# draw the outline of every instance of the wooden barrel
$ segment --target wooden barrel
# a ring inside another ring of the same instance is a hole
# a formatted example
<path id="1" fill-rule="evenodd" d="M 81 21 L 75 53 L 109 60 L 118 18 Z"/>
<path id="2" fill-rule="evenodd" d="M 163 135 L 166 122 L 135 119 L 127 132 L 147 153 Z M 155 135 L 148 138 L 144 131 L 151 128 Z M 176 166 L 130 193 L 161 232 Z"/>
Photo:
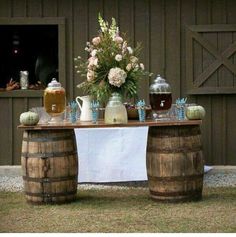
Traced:
<path id="1" fill-rule="evenodd" d="M 171 202 L 184 201 L 199 200 L 202 196 L 204 165 L 202 150 L 200 127 L 197 125 L 184 125 L 182 126 L 149 127 L 149 131 L 147 149 L 147 168 L 148 182 L 151 198 L 157 201 L 164 201 Z"/>
<path id="2" fill-rule="evenodd" d="M 21 161 L 23 174 L 24 188 L 27 202 L 35 204 L 56 204 L 70 202 L 76 199 L 78 170 L 78 163 L 74 131 L 72 130 L 25 130 L 23 136 Z"/>

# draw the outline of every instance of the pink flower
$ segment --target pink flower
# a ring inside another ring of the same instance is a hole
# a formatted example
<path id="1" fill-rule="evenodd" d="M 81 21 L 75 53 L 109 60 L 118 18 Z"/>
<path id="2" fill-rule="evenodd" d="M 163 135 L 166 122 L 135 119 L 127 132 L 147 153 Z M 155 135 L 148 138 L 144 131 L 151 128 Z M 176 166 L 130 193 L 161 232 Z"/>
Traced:
<path id="1" fill-rule="evenodd" d="M 88 60 L 89 64 L 88 65 L 88 69 L 94 69 L 92 68 L 97 67 L 98 63 L 98 58 L 94 57 L 90 57 Z"/>
<path id="2" fill-rule="evenodd" d="M 93 45 L 97 46 L 98 45 L 99 45 L 101 41 L 100 37 L 94 37 L 92 40 Z"/>
<path id="3" fill-rule="evenodd" d="M 123 38 L 119 36 L 115 36 L 114 41 L 118 43 L 119 44 L 123 43 Z"/>

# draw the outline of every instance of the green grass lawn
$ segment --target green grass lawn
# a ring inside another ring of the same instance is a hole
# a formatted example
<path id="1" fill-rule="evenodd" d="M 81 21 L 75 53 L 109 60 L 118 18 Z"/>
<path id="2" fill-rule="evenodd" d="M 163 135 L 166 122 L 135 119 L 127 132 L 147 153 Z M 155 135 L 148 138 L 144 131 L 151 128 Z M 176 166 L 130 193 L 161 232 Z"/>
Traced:
<path id="1" fill-rule="evenodd" d="M 179 233 L 188 232 L 195 232 L 199 233 L 206 232 L 236 232 L 236 188 L 204 188 L 203 197 L 202 201 L 185 203 L 159 203 L 152 201 L 149 197 L 149 192 L 147 188 L 141 188 L 115 189 L 108 188 L 101 190 L 97 189 L 87 190 L 78 190 L 77 198 L 76 202 L 62 205 L 42 205 L 38 206 L 27 204 L 25 200 L 24 193 L 20 192 L 16 193 L 4 192 L 0 192 L 0 232 L 65 232 L 77 232 L 81 233 L 88 232 L 93 232 L 105 233 L 110 232 L 114 233 L 147 232 L 151 233 L 160 232 L 175 232 Z"/>

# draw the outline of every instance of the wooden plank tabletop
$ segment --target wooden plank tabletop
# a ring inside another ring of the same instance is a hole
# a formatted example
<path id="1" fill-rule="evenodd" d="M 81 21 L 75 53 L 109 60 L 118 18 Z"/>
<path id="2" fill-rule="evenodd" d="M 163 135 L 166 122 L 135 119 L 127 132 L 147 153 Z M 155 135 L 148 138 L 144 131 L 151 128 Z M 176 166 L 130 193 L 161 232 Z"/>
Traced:
<path id="1" fill-rule="evenodd" d="M 137 120 L 129 120 L 127 124 L 106 124 L 105 125 L 104 120 L 99 120 L 98 123 L 94 124 L 91 122 L 83 122 L 79 121 L 73 124 L 68 122 L 64 122 L 56 124 L 38 124 L 34 126 L 19 125 L 18 127 L 19 129 L 30 130 L 43 130 L 60 129 L 64 129 L 85 128 L 96 128 L 127 127 L 131 127 L 152 126 L 173 126 L 194 125 L 200 125 L 202 122 L 202 120 L 184 120 L 180 121 L 176 120 L 166 120 L 158 121 L 148 120 L 144 122 L 140 122 Z"/>

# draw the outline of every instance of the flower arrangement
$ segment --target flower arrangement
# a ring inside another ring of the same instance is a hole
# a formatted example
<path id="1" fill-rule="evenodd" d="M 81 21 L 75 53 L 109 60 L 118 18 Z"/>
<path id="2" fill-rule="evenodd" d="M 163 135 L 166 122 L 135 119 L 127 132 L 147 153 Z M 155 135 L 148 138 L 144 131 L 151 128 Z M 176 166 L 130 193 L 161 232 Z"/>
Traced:
<path id="1" fill-rule="evenodd" d="M 88 60 L 84 60 L 79 56 L 74 59 L 76 71 L 87 79 L 76 87 L 83 89 L 84 93 L 91 95 L 99 101 L 104 102 L 110 97 L 113 92 L 117 92 L 124 96 L 126 96 L 130 98 L 137 97 L 138 85 L 141 78 L 146 75 L 151 75 L 144 70 L 144 65 L 138 58 L 142 46 L 138 43 L 136 49 L 129 46 L 128 42 L 125 38 L 120 36 L 119 28 L 117 27 L 116 20 L 112 17 L 112 22 L 109 27 L 109 23 L 104 21 L 99 13 L 98 20 L 100 26 L 99 35 L 93 38 L 91 43 L 88 41 L 85 49 L 89 54 Z"/>

